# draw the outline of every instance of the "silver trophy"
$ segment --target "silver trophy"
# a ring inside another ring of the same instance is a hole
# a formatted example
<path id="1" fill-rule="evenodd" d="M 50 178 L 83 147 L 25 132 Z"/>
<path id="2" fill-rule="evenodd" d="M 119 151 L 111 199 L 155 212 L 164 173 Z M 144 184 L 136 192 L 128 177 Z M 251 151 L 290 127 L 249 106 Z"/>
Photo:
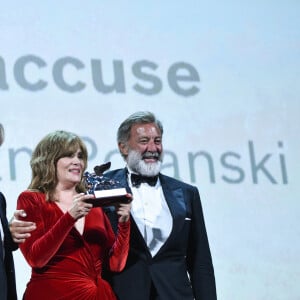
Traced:
<path id="1" fill-rule="evenodd" d="M 94 173 L 85 172 L 83 176 L 84 176 L 85 184 L 87 190 L 86 194 L 93 194 L 96 198 L 85 200 L 89 203 L 92 203 L 94 207 L 98 207 L 111 206 L 116 205 L 120 203 L 127 203 L 131 202 L 131 198 L 128 194 L 125 187 L 122 187 L 119 182 L 111 179 L 106 178 L 103 173 L 110 168 L 112 162 L 109 162 L 104 164 L 94 167 Z"/>

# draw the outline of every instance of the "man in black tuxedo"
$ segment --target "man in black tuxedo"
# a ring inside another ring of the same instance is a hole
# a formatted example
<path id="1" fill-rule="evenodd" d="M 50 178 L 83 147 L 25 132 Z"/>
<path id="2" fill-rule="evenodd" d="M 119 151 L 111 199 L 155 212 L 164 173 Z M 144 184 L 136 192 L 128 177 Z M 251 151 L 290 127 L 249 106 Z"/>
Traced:
<path id="1" fill-rule="evenodd" d="M 30 232 L 36 228 L 35 224 L 32 222 L 27 222 L 19 221 L 18 217 L 22 216 L 23 217 L 26 215 L 24 211 L 20 210 L 16 210 L 14 214 L 14 220 L 12 223 L 8 224 L 6 213 L 6 201 L 4 196 L 0 191 L 0 300 L 17 300 L 16 284 L 15 277 L 15 273 L 13 257 L 12 251 L 18 249 L 18 243 L 24 242 L 24 240 L 30 236 Z M 4 140 L 4 129 L 2 124 L 0 122 L 0 147 Z"/>
<path id="2" fill-rule="evenodd" d="M 6 201 L 4 196 L 0 191 L 0 300 L 13 300 L 17 299 L 16 287 L 15 278 L 14 264 L 12 252 L 18 248 L 17 244 L 13 242 L 9 229 L 8 222 L 6 215 Z M 2 124 L 0 124 L 0 146 L 2 145 L 4 138 L 4 130 Z"/>
<path id="3" fill-rule="evenodd" d="M 12 252 L 18 248 L 17 244 L 14 243 L 10 234 L 8 223 L 6 216 L 6 202 L 4 196 L 0 191 L 0 217 L 1 221 L 0 228 L 1 243 L 0 256 L 0 299 L 6 300 L 12 300 L 17 299 L 16 289 L 15 276 L 13 257 Z"/>
<path id="4" fill-rule="evenodd" d="M 129 189 L 133 196 L 131 215 L 132 222 L 129 254 L 125 269 L 120 273 L 111 275 L 111 283 L 119 300 L 217 300 L 214 272 L 199 193 L 197 188 L 160 173 L 163 153 L 162 139 L 163 127 L 160 121 L 150 112 L 137 112 L 126 119 L 119 127 L 117 137 L 119 149 L 127 164 L 124 169 L 115 170 L 105 173 L 105 177 L 118 181 Z M 113 209 L 106 211 L 113 224 L 115 220 L 115 215 Z"/>

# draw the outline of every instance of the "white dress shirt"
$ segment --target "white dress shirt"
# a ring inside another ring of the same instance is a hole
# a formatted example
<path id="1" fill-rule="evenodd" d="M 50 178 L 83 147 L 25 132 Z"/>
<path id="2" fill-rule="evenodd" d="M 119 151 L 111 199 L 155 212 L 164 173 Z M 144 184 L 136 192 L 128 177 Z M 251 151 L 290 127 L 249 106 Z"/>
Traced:
<path id="1" fill-rule="evenodd" d="M 154 187 L 152 187 L 146 183 L 141 183 L 140 187 L 133 187 L 131 181 L 130 171 L 129 169 L 128 178 L 128 182 L 131 189 L 133 197 L 131 213 L 147 245 L 152 257 L 156 254 L 165 242 L 171 233 L 173 220 L 168 206 L 164 196 L 161 184 L 159 179 Z"/>

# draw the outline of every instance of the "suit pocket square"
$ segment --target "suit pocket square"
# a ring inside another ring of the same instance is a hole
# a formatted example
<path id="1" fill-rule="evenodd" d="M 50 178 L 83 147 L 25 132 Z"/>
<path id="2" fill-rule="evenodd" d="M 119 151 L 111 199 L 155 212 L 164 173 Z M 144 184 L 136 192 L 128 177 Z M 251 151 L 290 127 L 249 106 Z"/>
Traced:
<path id="1" fill-rule="evenodd" d="M 185 220 L 190 221 L 191 221 L 191 218 L 186 217 Z"/>

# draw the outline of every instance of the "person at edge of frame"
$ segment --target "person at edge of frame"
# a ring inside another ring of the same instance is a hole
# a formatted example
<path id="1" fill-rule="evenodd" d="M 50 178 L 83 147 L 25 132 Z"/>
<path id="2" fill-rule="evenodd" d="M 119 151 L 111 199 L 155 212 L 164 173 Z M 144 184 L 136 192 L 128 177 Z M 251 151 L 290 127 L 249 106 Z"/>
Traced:
<path id="1" fill-rule="evenodd" d="M 18 250 L 19 239 L 13 240 L 9 229 L 9 225 L 6 214 L 6 200 L 3 194 L 0 191 L 0 300 L 17 300 L 16 284 L 14 263 L 12 251 Z M 25 224 L 26 226 L 26 237 L 30 236 L 30 232 L 36 228 L 34 222 L 29 222 Z M 0 122 L 0 146 L 3 144 L 5 135 L 4 128 Z M 20 217 L 25 216 L 24 211 L 19 210 L 14 213 L 16 218 Z M 20 224 L 17 221 L 16 224 Z"/>

